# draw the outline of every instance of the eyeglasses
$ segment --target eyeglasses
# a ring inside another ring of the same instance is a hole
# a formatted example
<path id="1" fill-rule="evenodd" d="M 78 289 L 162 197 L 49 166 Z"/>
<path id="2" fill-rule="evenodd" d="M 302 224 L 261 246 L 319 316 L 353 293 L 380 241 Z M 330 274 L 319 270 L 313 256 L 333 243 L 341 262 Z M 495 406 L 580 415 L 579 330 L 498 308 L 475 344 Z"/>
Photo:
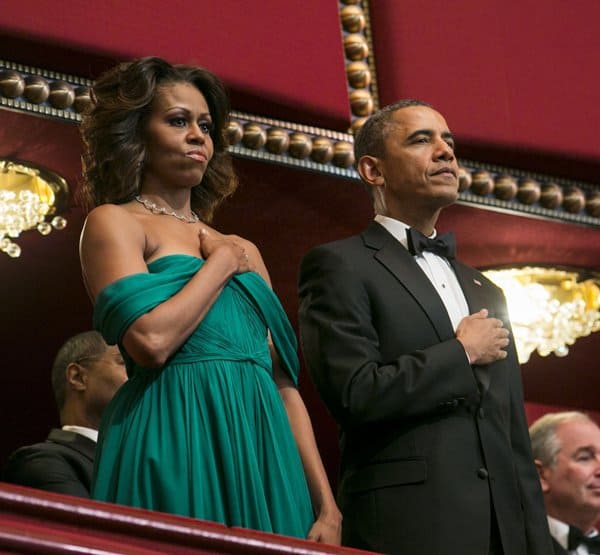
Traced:
<path id="1" fill-rule="evenodd" d="M 92 361 L 99 360 L 104 358 L 104 354 L 100 355 L 92 355 L 81 357 L 73 361 L 75 364 L 80 364 L 84 361 Z M 125 363 L 123 359 L 120 354 L 114 354 L 114 362 L 120 365 L 124 365 Z"/>

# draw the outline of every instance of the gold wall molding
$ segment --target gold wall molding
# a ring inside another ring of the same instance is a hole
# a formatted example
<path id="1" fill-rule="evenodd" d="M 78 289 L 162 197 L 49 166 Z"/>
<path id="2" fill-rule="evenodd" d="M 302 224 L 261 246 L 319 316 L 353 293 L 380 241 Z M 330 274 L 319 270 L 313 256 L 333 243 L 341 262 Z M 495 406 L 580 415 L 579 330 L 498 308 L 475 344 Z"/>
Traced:
<path id="1" fill-rule="evenodd" d="M 598 228 L 600 229 L 600 185 L 550 176 L 544 174 L 473 161 L 459 159 L 459 199 L 461 203 L 474 205 L 483 208 L 525 216 L 571 223 Z"/>
<path id="2" fill-rule="evenodd" d="M 351 123 L 350 132 L 355 133 L 363 125 L 366 120 L 379 106 L 376 72 L 368 0 L 339 0 L 339 6 L 340 20 L 344 52 L 349 105 L 351 114 Z"/>
<path id="3" fill-rule="evenodd" d="M 600 185 L 586 183 L 474 161 L 460 159 L 460 202 L 498 211 L 600 228 Z M 234 111 L 227 131 L 231 153 L 235 156 L 268 162 L 358 181 L 359 177 L 354 169 L 353 144 L 352 134 Z M 74 123 L 81 122 L 81 114 L 90 101 L 89 92 L 93 82 L 87 79 L 0 60 L 0 107 Z"/>
<path id="4" fill-rule="evenodd" d="M 89 103 L 89 89 L 92 84 L 91 80 L 47 70 L 25 66 L 21 64 L 0 60 L 0 105 L 12 109 L 78 123 L 81 119 L 81 113 Z"/>

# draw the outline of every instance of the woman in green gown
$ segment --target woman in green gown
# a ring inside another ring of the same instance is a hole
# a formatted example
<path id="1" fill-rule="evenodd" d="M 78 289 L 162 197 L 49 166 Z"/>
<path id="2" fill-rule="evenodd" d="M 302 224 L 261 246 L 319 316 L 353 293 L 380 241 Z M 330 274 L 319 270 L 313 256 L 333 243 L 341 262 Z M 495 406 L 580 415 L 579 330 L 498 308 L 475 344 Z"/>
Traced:
<path id="1" fill-rule="evenodd" d="M 221 81 L 203 68 L 170 64 L 158 58 L 145 58 L 115 67 L 100 78 L 93 89 L 91 110 L 86 114 L 81 128 L 84 142 L 84 192 L 92 207 L 82 231 L 80 250 L 83 277 L 94 306 L 94 323 L 110 344 L 118 344 L 125 357 L 130 378 L 107 407 L 100 430 L 93 495 L 96 499 L 215 521 L 220 523 L 339 544 L 341 519 L 316 447 L 310 420 L 296 387 L 299 368 L 294 333 L 271 287 L 267 271 L 256 246 L 238 236 L 224 235 L 209 226 L 215 208 L 238 185 L 226 149 L 224 130 L 228 116 L 228 102 Z"/>

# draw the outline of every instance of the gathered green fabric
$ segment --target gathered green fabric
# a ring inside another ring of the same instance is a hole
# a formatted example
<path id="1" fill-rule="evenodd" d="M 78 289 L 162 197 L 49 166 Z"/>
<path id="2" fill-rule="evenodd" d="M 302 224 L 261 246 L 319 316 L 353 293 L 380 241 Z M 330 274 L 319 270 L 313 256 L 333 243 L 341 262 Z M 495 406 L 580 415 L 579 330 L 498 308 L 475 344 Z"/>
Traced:
<path id="1" fill-rule="evenodd" d="M 138 367 L 122 348 L 121 339 L 127 329 L 135 320 L 178 292 L 204 263 L 201 259 L 185 255 L 171 255 L 156 260 L 148 265 L 149 272 L 127 276 L 109 285 L 97 297 L 93 323 L 110 344 L 119 344 L 126 360 L 130 378 L 117 393 L 104 413 L 99 436 L 93 490 L 94 499 L 198 518 L 236 526 L 304 538 L 312 525 L 313 513 L 302 465 L 285 410 L 272 376 L 272 364 L 266 335 L 269 330 L 284 368 L 296 384 L 299 367 L 293 330 L 278 299 L 261 277 L 254 273 L 237 274 L 227 285 L 195 331 L 162 368 L 152 369 Z"/>

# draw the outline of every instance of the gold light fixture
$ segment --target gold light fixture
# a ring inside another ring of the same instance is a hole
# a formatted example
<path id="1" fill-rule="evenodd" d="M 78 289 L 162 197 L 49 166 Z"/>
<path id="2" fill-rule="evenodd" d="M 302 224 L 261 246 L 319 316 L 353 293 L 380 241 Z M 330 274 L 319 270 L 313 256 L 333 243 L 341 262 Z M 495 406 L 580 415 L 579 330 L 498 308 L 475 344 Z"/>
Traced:
<path id="1" fill-rule="evenodd" d="M 600 330 L 600 278 L 592 277 L 581 281 L 578 272 L 536 267 L 519 268 L 484 271 L 487 277 L 502 288 L 506 297 L 520 363 L 526 363 L 535 349 L 542 357 L 554 352 L 555 356 L 566 356 L 576 339 Z"/>
<path id="2" fill-rule="evenodd" d="M 62 230 L 67 226 L 67 220 L 58 214 L 67 207 L 68 195 L 68 186 L 65 180 L 57 174 L 43 167 L 19 161 L 6 159 L 0 159 L 0 250 L 14 258 L 19 257 L 21 253 L 21 247 L 13 241 L 24 231 L 35 229 L 42 235 L 48 235 L 54 229 Z"/>

